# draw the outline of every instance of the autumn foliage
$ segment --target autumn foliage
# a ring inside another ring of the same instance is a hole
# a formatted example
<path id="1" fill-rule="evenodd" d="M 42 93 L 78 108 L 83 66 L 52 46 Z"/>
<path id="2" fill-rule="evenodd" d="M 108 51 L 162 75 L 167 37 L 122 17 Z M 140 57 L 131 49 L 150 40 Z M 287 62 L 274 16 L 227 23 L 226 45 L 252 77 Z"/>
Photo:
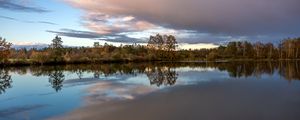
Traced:
<path id="1" fill-rule="evenodd" d="M 13 64 L 37 64 L 60 63 L 85 63 L 108 62 L 144 61 L 207 61 L 230 60 L 285 60 L 289 59 L 291 60 L 300 59 L 300 38 L 291 38 L 283 40 L 280 44 L 264 43 L 259 42 L 255 43 L 251 43 L 246 41 L 230 42 L 225 45 L 221 45 L 217 48 L 188 50 L 177 49 L 178 44 L 176 38 L 171 35 L 162 35 L 158 34 L 150 37 L 147 45 L 141 45 L 137 44 L 114 46 L 106 43 L 101 46 L 97 41 L 93 47 L 64 47 L 62 39 L 57 36 L 52 40 L 52 44 L 47 48 L 41 49 L 12 49 L 10 48 L 12 44 L 7 42 L 5 39 L 0 38 L 0 60 L 2 64 L 10 63 Z"/>

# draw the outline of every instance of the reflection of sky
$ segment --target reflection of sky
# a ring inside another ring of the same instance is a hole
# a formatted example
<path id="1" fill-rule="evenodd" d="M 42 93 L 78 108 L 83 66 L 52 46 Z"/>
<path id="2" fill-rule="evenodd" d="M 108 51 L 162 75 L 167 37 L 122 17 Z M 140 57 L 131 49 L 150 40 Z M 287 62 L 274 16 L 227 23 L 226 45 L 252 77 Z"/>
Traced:
<path id="1" fill-rule="evenodd" d="M 124 100 L 131 100 L 136 98 L 137 96 L 147 94 L 151 92 L 158 90 L 154 88 L 149 86 L 143 85 L 134 84 L 126 83 L 121 83 L 114 81 L 101 81 L 89 88 L 88 91 L 89 95 L 86 97 L 86 101 L 85 103 L 89 105 L 95 103 L 100 104 L 104 103 L 117 101 Z"/>
<path id="2" fill-rule="evenodd" d="M 24 116 L 28 116 L 33 119 L 38 119 L 60 114 L 73 110 L 82 104 L 83 97 L 87 99 L 83 99 L 91 103 L 96 100 L 107 102 L 118 100 L 130 100 L 135 98 L 140 95 L 143 95 L 170 87 L 163 85 L 159 87 L 155 85 L 151 85 L 146 74 L 135 74 L 137 75 L 121 74 L 117 73 L 109 76 L 100 75 L 99 79 L 95 79 L 93 72 L 83 72 L 80 80 L 78 74 L 64 71 L 65 79 L 62 90 L 56 93 L 49 82 L 48 76 L 41 76 L 37 77 L 30 74 L 21 75 L 16 73 L 11 73 L 13 81 L 12 84 L 13 87 L 6 90 L 6 93 L 0 95 L 0 116 L 6 115 L 6 117 L 0 117 L 0 119 L 15 119 Z M 194 68 L 183 67 L 175 69 L 178 75 L 178 78 L 174 86 L 179 86 L 197 84 L 209 81 L 234 79 L 241 80 L 238 78 L 230 78 L 227 71 L 221 71 L 217 69 L 209 68 Z M 278 74 L 268 75 L 264 74 L 259 77 L 251 76 L 244 79 L 247 80 L 262 80 L 260 79 L 282 80 Z M 2 112 L 4 111 L 10 111 L 8 112 Z"/>
<path id="3" fill-rule="evenodd" d="M 8 115 L 8 117 L 3 119 L 19 119 L 23 114 L 25 118 L 29 117 L 31 119 L 38 119 L 55 115 L 61 114 L 74 108 L 79 105 L 80 101 L 79 101 L 82 94 L 80 90 L 85 88 L 85 86 L 79 86 L 62 90 L 57 93 L 53 90 L 48 81 L 48 76 L 35 77 L 30 75 L 19 75 L 13 74 L 12 77 L 13 81 L 12 84 L 12 88 L 6 90 L 6 93 L 0 95 L 0 111 L 8 111 L 6 110 L 15 111 L 10 113 L 16 113 L 11 116 Z M 34 109 L 25 109 L 31 106 L 35 106 L 37 105 L 44 106 Z M 29 111 L 21 111 L 22 109 Z M 14 107 L 16 109 L 10 109 Z"/>
<path id="4" fill-rule="evenodd" d="M 178 70 L 178 72 L 179 76 L 177 81 L 176 84 L 184 84 L 182 85 L 192 84 L 199 83 L 197 82 L 209 81 L 216 77 L 221 78 L 228 78 L 227 72 L 223 72 L 215 69 L 210 69 L 206 70 L 200 69 L 192 69 L 190 70 L 186 70 L 182 71 Z"/>
<path id="5" fill-rule="evenodd" d="M 175 71 L 177 72 L 178 76 L 178 78 L 175 84 L 176 86 L 181 85 L 195 84 L 199 82 L 205 81 L 209 81 L 217 77 L 220 78 L 227 78 L 229 77 L 226 71 L 220 71 L 216 69 L 210 68 L 195 68 L 183 67 L 179 67 L 181 68 L 176 68 Z M 146 74 L 139 74 L 136 76 L 129 77 L 127 78 L 122 80 L 121 82 L 126 83 L 132 83 L 145 85 L 149 85 L 150 82 L 149 81 Z M 154 84 L 152 87 L 156 87 Z M 166 87 L 164 86 L 160 87 L 162 88 Z"/>

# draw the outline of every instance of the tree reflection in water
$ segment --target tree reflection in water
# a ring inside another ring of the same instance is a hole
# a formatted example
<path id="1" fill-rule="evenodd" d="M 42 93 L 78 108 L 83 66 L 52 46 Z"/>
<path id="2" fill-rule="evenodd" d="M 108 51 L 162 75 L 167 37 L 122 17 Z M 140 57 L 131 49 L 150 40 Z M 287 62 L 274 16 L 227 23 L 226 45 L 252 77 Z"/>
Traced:
<path id="1" fill-rule="evenodd" d="M 6 92 L 6 89 L 13 87 L 12 86 L 11 84 L 12 82 L 11 74 L 10 76 L 8 70 L 0 69 L 0 94 L 2 94 Z"/>
<path id="2" fill-rule="evenodd" d="M 178 68 L 187 67 L 192 69 L 195 68 L 214 68 L 228 73 L 229 76 L 234 78 L 247 77 L 252 77 L 254 76 L 259 77 L 265 74 L 271 75 L 275 74 L 279 75 L 284 78 L 284 80 L 292 81 L 295 80 L 300 80 L 300 61 L 261 61 L 257 62 L 253 61 L 241 61 L 239 62 L 191 62 L 187 63 L 183 62 L 174 62 L 169 63 L 165 62 L 143 63 L 106 64 L 94 64 L 72 65 L 55 66 L 21 67 L 10 67 L 5 69 L 0 69 L 0 94 L 4 92 L 8 88 L 12 88 L 11 81 L 12 83 L 11 76 L 7 73 L 12 72 L 22 75 L 26 74 L 28 72 L 34 76 L 49 76 L 49 81 L 51 85 L 57 92 L 61 90 L 63 86 L 63 82 L 65 79 L 64 71 L 68 71 L 77 75 L 79 79 L 82 78 L 85 73 L 93 73 L 93 78 L 99 79 L 101 76 L 106 77 L 106 76 L 125 75 L 129 75 L 146 74 L 149 80 L 151 85 L 161 86 L 166 84 L 166 86 L 175 84 L 178 77 L 176 69 Z"/>
<path id="3" fill-rule="evenodd" d="M 49 77 L 49 81 L 52 86 L 53 89 L 57 92 L 61 90 L 63 86 L 63 82 L 65 78 L 65 74 L 64 76 L 63 71 L 56 69 L 54 71 L 50 72 Z"/>
<path id="4" fill-rule="evenodd" d="M 79 79 L 82 79 L 83 75 L 83 73 L 84 71 L 80 69 L 76 71 L 76 73 Z"/>
<path id="5" fill-rule="evenodd" d="M 99 79 L 100 77 L 100 72 L 99 71 L 95 71 L 94 74 L 94 78 Z"/>
<path id="6" fill-rule="evenodd" d="M 175 70 L 173 70 L 169 67 L 157 67 L 149 68 L 151 67 L 147 68 L 146 69 L 146 74 L 149 80 L 151 85 L 155 84 L 156 85 L 159 87 L 159 86 L 163 85 L 167 86 L 170 85 L 170 86 L 175 84 L 178 77 L 178 75 Z"/>

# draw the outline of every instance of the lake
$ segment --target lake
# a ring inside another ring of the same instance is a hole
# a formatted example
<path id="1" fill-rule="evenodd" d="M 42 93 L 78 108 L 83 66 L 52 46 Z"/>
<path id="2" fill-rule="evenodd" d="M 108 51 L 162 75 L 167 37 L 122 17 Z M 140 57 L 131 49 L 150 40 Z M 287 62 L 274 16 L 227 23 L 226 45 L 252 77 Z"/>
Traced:
<path id="1" fill-rule="evenodd" d="M 82 120 L 90 119 L 105 120 L 180 120 L 184 119 L 193 120 L 197 120 L 201 119 L 208 120 L 300 120 L 300 61 L 266 61 L 264 62 L 222 62 L 210 63 L 178 62 L 174 63 L 164 62 L 145 63 L 103 64 L 93 64 L 49 66 L 8 67 L 0 69 L 0 120 L 11 120 L 15 119 L 20 120 L 38 120 L 42 119 L 63 120 L 67 119 Z"/>

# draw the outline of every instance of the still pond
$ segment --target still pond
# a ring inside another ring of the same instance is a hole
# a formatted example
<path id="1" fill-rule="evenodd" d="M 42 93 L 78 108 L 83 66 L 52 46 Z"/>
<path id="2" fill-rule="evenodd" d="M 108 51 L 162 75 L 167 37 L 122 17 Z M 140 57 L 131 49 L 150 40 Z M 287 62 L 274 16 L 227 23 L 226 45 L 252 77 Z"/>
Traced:
<path id="1" fill-rule="evenodd" d="M 166 62 L 150 63 L 97 64 L 70 65 L 56 66 L 44 66 L 12 67 L 0 68 L 0 120 L 38 120 L 42 119 L 63 120 L 85 120 L 89 119 L 106 120 L 201 120 L 300 120 L 300 61 L 276 62 L 270 61 L 268 62 L 238 62 L 216 63 L 202 63 L 182 62 L 170 63 Z"/>

